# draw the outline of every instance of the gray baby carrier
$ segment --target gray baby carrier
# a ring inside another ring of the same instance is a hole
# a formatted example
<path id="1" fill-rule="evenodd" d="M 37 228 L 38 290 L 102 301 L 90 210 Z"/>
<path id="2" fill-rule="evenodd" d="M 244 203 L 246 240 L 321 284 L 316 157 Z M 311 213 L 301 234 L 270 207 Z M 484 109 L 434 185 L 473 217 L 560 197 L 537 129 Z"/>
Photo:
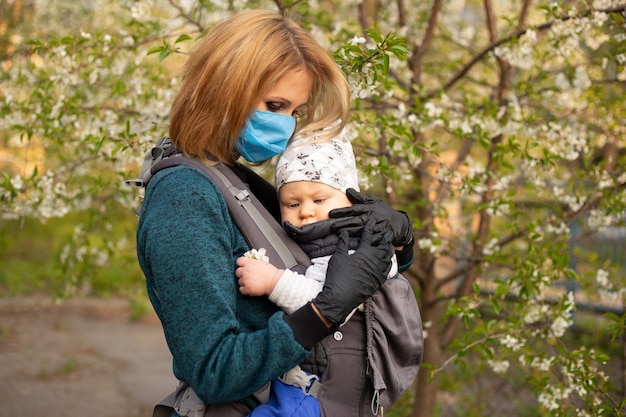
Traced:
<path id="1" fill-rule="evenodd" d="M 423 354 L 423 338 L 421 318 L 414 294 L 409 282 L 399 273 L 395 278 L 388 279 L 374 295 L 365 301 L 363 311 L 355 313 L 348 322 L 320 342 L 300 366 L 309 373 L 317 375 L 315 388 L 307 392 L 318 399 L 322 417 L 348 417 L 375 416 L 391 406 L 409 389 L 417 374 Z M 129 186 L 145 187 L 152 176 L 159 170 L 183 164 L 201 171 L 215 183 L 223 194 L 231 214 L 251 248 L 265 248 L 271 262 L 277 267 L 301 272 L 311 264 L 308 256 L 284 230 L 270 212 L 276 212 L 277 207 L 265 207 L 252 190 L 258 195 L 269 192 L 275 193 L 273 187 L 251 170 L 239 164 L 232 168 L 218 162 L 215 166 L 208 166 L 197 160 L 188 158 L 177 152 L 168 138 L 161 138 L 156 147 L 147 153 L 138 179 L 126 181 Z M 170 417 L 175 412 L 182 416 L 197 417 L 245 417 L 251 410 L 241 402 L 205 406 L 189 385 L 182 381 L 178 388 L 155 406 L 153 417 Z M 262 403 L 269 394 L 269 383 L 265 390 L 254 395 Z M 245 177 L 245 183 L 239 176 Z"/>

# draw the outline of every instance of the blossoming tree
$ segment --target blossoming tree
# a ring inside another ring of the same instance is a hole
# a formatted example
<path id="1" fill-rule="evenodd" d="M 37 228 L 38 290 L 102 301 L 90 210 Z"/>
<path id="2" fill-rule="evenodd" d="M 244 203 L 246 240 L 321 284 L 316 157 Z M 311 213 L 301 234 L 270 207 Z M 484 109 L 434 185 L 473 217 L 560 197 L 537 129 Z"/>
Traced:
<path id="1" fill-rule="evenodd" d="M 135 192 L 120 187 L 121 180 L 133 177 L 144 152 L 167 128 L 167 113 L 178 82 L 178 68 L 195 39 L 217 21 L 235 11 L 253 6 L 270 7 L 295 17 L 334 53 L 353 86 L 353 111 L 349 126 L 363 171 L 364 187 L 409 213 L 414 221 L 416 261 L 407 273 L 418 294 L 426 330 L 424 366 L 408 399 L 412 405 L 406 415 L 425 417 L 446 409 L 442 388 L 462 396 L 449 375 L 469 375 L 465 385 L 474 387 L 472 393 L 456 405 L 461 415 L 512 415 L 526 408 L 526 415 L 557 416 L 623 415 L 624 394 L 616 387 L 624 383 L 608 364 L 621 360 L 572 337 L 574 321 L 584 305 L 611 312 L 606 319 L 593 318 L 595 325 L 616 343 L 626 324 L 623 313 L 624 259 L 604 256 L 598 245 L 582 245 L 592 236 L 624 240 L 626 189 L 626 3 L 613 0 L 555 2 L 522 0 L 470 0 L 305 2 L 278 0 L 274 2 L 157 0 L 88 2 L 70 5 L 60 1 L 4 3 L 0 84 L 0 138 L 14 165 L 4 164 L 0 187 L 3 221 L 28 217 L 47 219 L 78 211 L 93 213 L 76 231 L 58 260 L 66 273 L 64 290 L 69 293 L 89 283 L 84 269 L 105 266 L 109 258 L 128 248 L 128 240 L 106 239 L 114 207 L 135 205 Z M 490 375 L 491 380 L 520 391 L 498 400 L 476 389 L 476 375 Z"/>

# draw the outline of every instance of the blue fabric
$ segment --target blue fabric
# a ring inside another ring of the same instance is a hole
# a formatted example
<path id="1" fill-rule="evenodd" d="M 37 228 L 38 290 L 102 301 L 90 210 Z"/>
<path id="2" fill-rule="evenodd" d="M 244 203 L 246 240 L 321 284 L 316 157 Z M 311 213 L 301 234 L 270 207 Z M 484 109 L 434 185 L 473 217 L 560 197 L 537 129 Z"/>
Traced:
<path id="1" fill-rule="evenodd" d="M 265 403 L 258 406 L 249 414 L 249 417 L 320 417 L 321 413 L 318 401 L 315 397 L 303 393 L 300 387 L 287 385 L 278 380 L 274 380 L 272 383 L 269 400 Z"/>
<path id="2" fill-rule="evenodd" d="M 161 321 L 167 343 L 173 357 L 173 370 L 176 377 L 189 383 L 200 398 L 208 404 L 223 403 L 240 400 L 252 407 L 257 404 L 251 395 L 269 381 L 286 372 L 307 356 L 308 352 L 296 340 L 281 311 L 265 297 L 248 297 L 240 294 L 235 275 L 236 259 L 250 249 L 229 213 L 226 204 L 218 188 L 201 172 L 185 166 L 178 166 L 159 171 L 152 179 L 147 187 L 137 231 L 137 252 L 140 265 L 146 277 L 147 290 L 154 309 Z"/>
<path id="3" fill-rule="evenodd" d="M 294 131 L 296 126 L 296 121 L 295 117 L 268 111 L 256 110 L 244 126 L 241 131 L 236 144 L 238 152 L 249 162 L 263 162 L 284 151 L 290 138 Z"/>

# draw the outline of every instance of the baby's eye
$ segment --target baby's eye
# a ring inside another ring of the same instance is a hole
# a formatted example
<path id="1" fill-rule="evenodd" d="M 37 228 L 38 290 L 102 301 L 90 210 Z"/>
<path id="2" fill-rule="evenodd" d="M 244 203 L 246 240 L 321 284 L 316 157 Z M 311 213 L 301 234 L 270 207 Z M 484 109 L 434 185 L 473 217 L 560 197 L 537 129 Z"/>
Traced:
<path id="1" fill-rule="evenodd" d="M 297 208 L 299 207 L 299 203 L 290 203 L 286 205 L 288 206 L 286 207 L 293 209 Z"/>
<path id="2" fill-rule="evenodd" d="M 323 198 L 318 198 L 313 200 L 315 204 L 321 204 L 326 200 Z"/>

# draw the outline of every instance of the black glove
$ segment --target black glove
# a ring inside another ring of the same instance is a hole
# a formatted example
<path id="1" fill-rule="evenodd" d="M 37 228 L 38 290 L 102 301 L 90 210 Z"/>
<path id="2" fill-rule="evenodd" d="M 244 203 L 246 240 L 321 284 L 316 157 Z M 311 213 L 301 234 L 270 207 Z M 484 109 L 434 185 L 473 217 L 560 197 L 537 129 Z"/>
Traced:
<path id="1" fill-rule="evenodd" d="M 299 227 L 294 225 L 287 221 L 283 222 L 283 227 L 287 234 L 300 244 L 303 243 L 308 243 L 325 237 L 334 232 L 333 225 L 337 220 L 333 219 L 322 220 Z"/>
<path id="2" fill-rule="evenodd" d="M 317 296 L 313 303 L 323 315 L 337 326 L 344 321 L 350 312 L 374 293 L 386 279 L 391 267 L 391 258 L 395 250 L 389 241 L 390 236 L 374 235 L 374 226 L 375 222 L 372 220 L 367 222 L 363 230 L 360 243 L 353 255 L 348 255 L 349 235 L 345 230 L 340 234 L 336 252 L 332 255 L 327 270 L 325 283 L 322 290 Z"/>
<path id="3" fill-rule="evenodd" d="M 331 210 L 329 214 L 330 218 L 346 218 L 333 224 L 333 230 L 337 231 L 346 229 L 351 235 L 359 234 L 358 232 L 370 219 L 374 219 L 376 223 L 375 232 L 382 232 L 390 230 L 394 236 L 391 242 L 395 246 L 404 246 L 410 243 L 413 238 L 412 225 L 411 220 L 405 212 L 395 210 L 386 203 L 375 197 L 363 194 L 349 187 L 346 191 L 346 193 L 353 206 Z"/>
<path id="4" fill-rule="evenodd" d="M 343 221 L 343 219 L 331 219 L 329 220 L 322 220 L 300 227 L 295 226 L 287 221 L 283 223 L 283 228 L 300 246 L 307 254 L 311 258 L 315 258 L 334 254 L 339 240 L 339 235 L 332 229 L 332 225 L 337 221 Z M 360 231 L 358 236 L 350 236 L 349 249 L 357 249 L 360 239 Z"/>

